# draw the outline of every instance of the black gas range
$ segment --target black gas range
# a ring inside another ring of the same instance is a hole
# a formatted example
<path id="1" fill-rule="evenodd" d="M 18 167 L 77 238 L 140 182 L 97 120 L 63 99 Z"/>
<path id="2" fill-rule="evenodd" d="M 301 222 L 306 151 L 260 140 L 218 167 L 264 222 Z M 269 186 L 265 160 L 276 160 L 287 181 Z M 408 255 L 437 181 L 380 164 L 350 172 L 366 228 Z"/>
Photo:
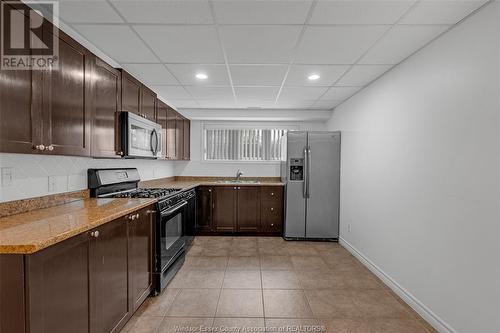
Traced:
<path id="1" fill-rule="evenodd" d="M 92 197 L 107 198 L 157 198 L 156 209 L 155 238 L 155 256 L 154 260 L 155 266 L 155 290 L 157 295 L 163 289 L 174 276 L 185 260 L 185 251 L 191 243 L 194 237 L 194 230 L 196 214 L 196 204 L 195 189 L 185 190 L 174 188 L 138 188 L 140 177 L 137 169 L 133 168 L 125 169 L 88 169 L 88 176 L 89 189 Z"/>

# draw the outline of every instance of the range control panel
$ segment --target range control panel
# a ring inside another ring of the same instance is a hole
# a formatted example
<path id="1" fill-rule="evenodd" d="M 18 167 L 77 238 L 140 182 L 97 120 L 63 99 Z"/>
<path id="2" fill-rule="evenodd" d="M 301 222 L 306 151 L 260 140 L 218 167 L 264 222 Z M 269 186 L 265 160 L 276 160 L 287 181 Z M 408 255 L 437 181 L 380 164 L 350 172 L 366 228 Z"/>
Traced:
<path id="1" fill-rule="evenodd" d="M 290 181 L 303 181 L 304 179 L 304 158 L 290 158 L 290 164 L 289 162 L 290 168 Z"/>

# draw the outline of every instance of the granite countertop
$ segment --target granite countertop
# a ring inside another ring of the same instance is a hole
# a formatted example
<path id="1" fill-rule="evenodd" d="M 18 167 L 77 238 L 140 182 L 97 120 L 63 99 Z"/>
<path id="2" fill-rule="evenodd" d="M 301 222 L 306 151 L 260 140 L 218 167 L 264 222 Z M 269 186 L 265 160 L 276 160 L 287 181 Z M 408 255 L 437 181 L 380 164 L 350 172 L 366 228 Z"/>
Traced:
<path id="1" fill-rule="evenodd" d="M 0 218 L 0 254 L 29 254 L 39 251 L 52 245 L 82 233 L 154 203 L 157 199 L 130 199 L 126 198 L 104 199 L 90 198 L 56 206 Z"/>
<path id="2" fill-rule="evenodd" d="M 260 183 L 224 183 L 220 181 L 229 180 L 233 178 L 219 177 L 173 177 L 171 178 L 166 178 L 147 181 L 140 182 L 139 186 L 143 188 L 177 188 L 185 190 L 197 187 L 198 186 L 284 186 L 284 183 L 278 180 L 274 177 L 247 178 L 243 178 L 243 181 L 248 180 L 256 180 Z"/>

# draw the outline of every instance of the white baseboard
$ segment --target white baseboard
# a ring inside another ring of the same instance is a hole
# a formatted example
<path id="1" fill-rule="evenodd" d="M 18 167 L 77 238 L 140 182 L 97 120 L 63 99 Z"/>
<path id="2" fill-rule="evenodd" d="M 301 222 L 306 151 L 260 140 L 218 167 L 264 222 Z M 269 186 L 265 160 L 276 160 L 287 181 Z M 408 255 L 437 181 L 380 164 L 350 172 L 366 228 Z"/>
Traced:
<path id="1" fill-rule="evenodd" d="M 410 293 L 376 265 L 348 242 L 341 237 L 339 239 L 339 243 L 351 253 L 372 272 L 378 277 L 391 289 L 406 303 L 419 314 L 440 333 L 459 333 L 434 313 Z"/>

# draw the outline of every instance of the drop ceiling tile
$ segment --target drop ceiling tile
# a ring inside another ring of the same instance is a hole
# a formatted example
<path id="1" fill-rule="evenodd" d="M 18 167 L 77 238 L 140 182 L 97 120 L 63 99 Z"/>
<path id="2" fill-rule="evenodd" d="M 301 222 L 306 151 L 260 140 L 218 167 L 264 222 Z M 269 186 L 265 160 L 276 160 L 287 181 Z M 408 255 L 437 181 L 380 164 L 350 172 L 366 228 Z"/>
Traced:
<path id="1" fill-rule="evenodd" d="M 292 100 L 294 101 L 282 100 L 281 99 L 275 104 L 274 108 L 283 109 L 307 109 L 311 107 L 314 103 L 314 101 L 312 100 Z"/>
<path id="2" fill-rule="evenodd" d="M 164 65 L 160 64 L 143 64 L 123 63 L 123 67 L 134 76 L 144 83 L 152 85 L 175 85 L 180 84 L 171 73 L 166 69 Z"/>
<path id="3" fill-rule="evenodd" d="M 234 101 L 234 98 L 231 87 L 216 87 L 194 86 L 186 86 L 186 88 L 193 96 L 196 99 L 200 102 L 200 100 L 218 100 L 222 101 L 227 100 Z"/>
<path id="4" fill-rule="evenodd" d="M 301 28 L 300 26 L 221 26 L 220 29 L 222 42 L 225 48 L 229 63 L 237 63 L 241 64 L 252 63 L 286 63 L 290 61 L 294 47 L 296 44 Z"/>
<path id="5" fill-rule="evenodd" d="M 315 100 L 325 93 L 328 89 L 327 87 L 284 87 L 280 95 L 278 102 L 285 101 L 290 101 L 311 100 Z"/>
<path id="6" fill-rule="evenodd" d="M 238 101 L 243 100 L 275 100 L 277 96 L 278 90 L 279 92 L 279 87 L 235 87 L 235 90 Z"/>
<path id="7" fill-rule="evenodd" d="M 332 87 L 321 97 L 320 101 L 329 100 L 336 100 L 343 101 L 357 92 L 363 88 L 361 87 Z"/>
<path id="8" fill-rule="evenodd" d="M 73 25 L 72 27 L 90 42 L 110 57 L 119 62 L 127 62 L 131 63 L 144 62 L 155 62 L 158 60 L 154 55 L 129 27 L 125 25 Z"/>
<path id="9" fill-rule="evenodd" d="M 398 63 L 422 47 L 440 34 L 447 30 L 449 26 L 418 25 L 400 25 L 395 27 L 385 36 L 361 59 L 360 63 L 365 64 L 394 64 Z"/>
<path id="10" fill-rule="evenodd" d="M 229 86 L 230 84 L 227 72 L 227 69 L 225 65 L 210 65 L 188 64 L 167 64 L 167 66 L 170 70 L 179 80 L 183 85 L 216 85 Z M 209 77 L 204 80 L 197 79 L 196 76 L 197 73 L 201 73 L 205 74 Z"/>
<path id="11" fill-rule="evenodd" d="M 336 85 L 341 86 L 364 86 L 374 80 L 392 67 L 392 65 L 354 65 L 347 73 Z"/>
<path id="12" fill-rule="evenodd" d="M 400 23 L 405 24 L 454 24 L 456 23 L 468 15 L 473 11 L 483 5 L 487 1 L 481 0 L 474 1 L 474 0 L 467 1 L 453 0 L 424 0 L 417 4 L 415 8 L 407 15 L 403 19 Z"/>
<path id="13" fill-rule="evenodd" d="M 265 1 L 261 0 L 233 1 L 222 0 L 213 2 L 217 19 L 219 24 L 302 24 L 306 21 L 307 14 L 312 2 L 311 0 L 305 1 L 300 0 L 288 1 Z"/>
<path id="14" fill-rule="evenodd" d="M 238 98 L 237 103 L 238 108 L 256 108 L 271 109 L 275 107 L 275 100 L 271 100 L 253 99 L 239 99 Z"/>
<path id="15" fill-rule="evenodd" d="M 217 64 L 224 63 L 224 59 L 222 53 L 218 40 L 217 34 L 214 26 L 168 26 L 156 25 L 140 26 L 133 27 L 165 63 L 212 63 Z"/>
<path id="16" fill-rule="evenodd" d="M 215 109 L 213 108 L 222 109 L 233 109 L 237 108 L 237 104 L 232 100 L 228 99 L 224 100 L 213 100 L 207 99 L 209 100 L 198 100 L 198 104 L 200 105 L 200 108 L 206 108 Z"/>
<path id="17" fill-rule="evenodd" d="M 160 96 L 164 99 L 169 101 L 171 100 L 182 99 L 186 99 L 190 100 L 194 99 L 192 97 L 186 90 L 183 86 L 179 86 L 157 85 L 153 85 L 149 87 L 154 91 Z"/>
<path id="18" fill-rule="evenodd" d="M 361 0 L 355 1 L 343 1 L 319 0 L 314 10 L 311 18 L 309 24 L 394 24 L 410 7 L 416 1 L 396 1 L 392 0 L 386 1 Z"/>
<path id="19" fill-rule="evenodd" d="M 353 64 L 388 30 L 389 26 L 379 25 L 377 26 L 309 26 L 306 30 L 297 52 L 295 63 L 308 64 Z"/>
<path id="20" fill-rule="evenodd" d="M 102 1 L 59 1 L 59 16 L 65 21 L 69 23 L 123 23 L 123 21 L 116 11 L 106 2 L 101 0 Z"/>
<path id="21" fill-rule="evenodd" d="M 331 86 L 348 70 L 350 66 L 346 65 L 293 65 L 291 67 L 286 80 L 285 83 L 286 86 Z M 319 79 L 312 81 L 308 79 L 308 76 L 313 74 L 321 75 Z"/>
<path id="22" fill-rule="evenodd" d="M 281 85 L 282 82 L 287 69 L 287 65 L 230 65 L 230 69 L 233 82 L 234 85 L 240 85 L 244 86 L 255 85 Z"/>
<path id="23" fill-rule="evenodd" d="M 167 104 L 174 106 L 177 108 L 198 108 L 200 107 L 198 103 L 194 100 L 178 100 L 172 99 L 174 100 L 169 100 Z"/>
<path id="24" fill-rule="evenodd" d="M 177 24 L 209 24 L 213 23 L 211 12 L 208 0 L 170 0 L 166 1 L 150 0 L 112 0 L 113 4 L 129 23 L 154 23 Z"/>
<path id="25" fill-rule="evenodd" d="M 318 109 L 329 110 L 339 105 L 342 102 L 339 100 L 318 100 L 313 104 L 311 108 Z"/>

